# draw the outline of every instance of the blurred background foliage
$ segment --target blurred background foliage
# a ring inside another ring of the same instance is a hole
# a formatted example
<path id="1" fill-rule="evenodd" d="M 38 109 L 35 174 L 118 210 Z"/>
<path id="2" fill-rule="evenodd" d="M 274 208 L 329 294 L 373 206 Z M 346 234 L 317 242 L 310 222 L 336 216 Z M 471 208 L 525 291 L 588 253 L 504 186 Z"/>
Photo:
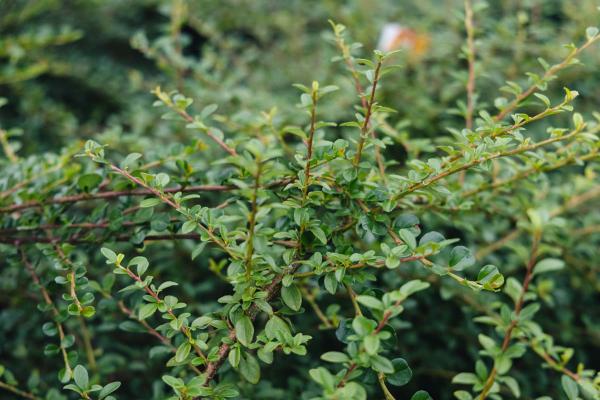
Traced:
<path id="1" fill-rule="evenodd" d="M 172 140 L 171 130 L 158 126 L 157 115 L 148 105 L 152 98 L 149 90 L 161 84 L 171 89 L 178 87 L 205 104 L 216 102 L 234 120 L 276 107 L 293 109 L 296 102 L 295 92 L 289 89 L 293 83 L 309 81 L 315 77 L 339 86 L 346 92 L 325 111 L 335 119 L 343 119 L 357 98 L 341 63 L 331 63 L 338 52 L 332 40 L 329 18 L 349 27 L 353 40 L 364 44 L 365 55 L 374 48 L 384 23 L 398 22 L 429 37 L 429 47 L 418 60 L 412 60 L 408 51 L 403 70 L 387 86 L 381 102 L 399 110 L 392 121 L 413 137 L 436 137 L 444 134 L 447 126 L 459 127 L 463 119 L 450 112 L 463 99 L 467 72 L 465 59 L 460 56 L 465 42 L 461 0 L 383 1 L 242 0 L 171 2 L 140 0 L 133 2 L 112 1 L 6 0 L 0 3 L 0 54 L 2 65 L 0 82 L 2 95 L 10 101 L 0 111 L 3 127 L 20 126 L 27 134 L 27 152 L 54 150 L 75 139 L 87 138 L 103 130 L 118 129 L 120 134 Z M 506 80 L 525 82 L 524 71 L 539 71 L 538 56 L 552 63 L 563 55 L 559 45 L 583 40 L 585 28 L 597 22 L 597 2 L 593 0 L 504 0 L 476 8 L 478 63 L 477 88 L 481 98 L 480 107 L 488 106 Z M 565 82 L 573 82 L 582 96 L 581 106 L 593 111 L 598 106 L 596 63 L 600 57 L 599 52 L 588 52 L 583 59 L 587 67 L 573 69 L 561 75 Z M 563 85 L 557 81 L 553 86 L 559 94 Z"/>
<path id="2" fill-rule="evenodd" d="M 204 0 L 200 1 L 116 0 L 1 0 L 0 5 L 0 96 L 6 100 L 0 111 L 0 127 L 19 140 L 21 156 L 57 151 L 92 137 L 124 154 L 134 151 L 166 154 L 181 143 L 188 144 L 195 139 L 180 125 L 160 119 L 160 113 L 151 107 L 154 97 L 149 91 L 160 84 L 165 90 L 177 89 L 196 100 L 198 109 L 210 103 L 219 103 L 219 122 L 230 129 L 242 128 L 251 137 L 271 114 L 275 127 L 301 122 L 305 116 L 296 112 L 297 92 L 289 87 L 296 82 L 307 83 L 314 79 L 339 86 L 342 91 L 320 109 L 329 121 L 347 121 L 358 98 L 342 62 L 332 60 L 339 55 L 327 19 L 346 25 L 353 40 L 363 43 L 365 55 L 375 48 L 383 24 L 396 21 L 428 37 L 428 48 L 417 58 L 406 52 L 401 54 L 403 69 L 387 80 L 380 102 L 399 111 L 388 119 L 385 132 L 396 142 L 385 154 L 401 163 L 410 155 L 433 151 L 432 141 L 448 140 L 448 128 L 462 128 L 467 70 L 463 52 L 465 41 L 462 0 L 397 1 L 393 0 Z M 526 71 L 541 71 L 538 56 L 551 63 L 560 61 L 567 51 L 560 44 L 583 41 L 586 27 L 598 23 L 597 0 L 504 0 L 478 4 L 475 10 L 478 108 L 492 110 L 506 79 L 526 84 Z M 451 399 L 451 379 L 458 371 L 471 370 L 478 350 L 477 334 L 483 329 L 471 320 L 479 313 L 437 280 L 440 289 L 421 295 L 420 303 L 407 303 L 406 309 L 414 308 L 398 327 L 398 353 L 405 356 L 416 376 L 400 393 L 400 399 L 422 387 L 436 399 Z M 569 269 L 552 278 L 553 297 L 537 319 L 557 341 L 572 344 L 579 360 L 593 367 L 599 367 L 600 323 L 598 269 L 598 235 L 584 242 L 556 231 L 549 234 L 551 242 L 559 243 L 571 259 Z M 14 295 L 20 292 L 16 269 L 4 265 L 0 271 L 0 360 L 27 386 L 43 393 L 56 384 L 51 361 L 40 353 L 44 340 L 39 328 L 45 317 L 24 305 L 30 300 Z M 98 368 L 127 383 L 123 389 L 159 400 L 163 395 L 160 383 L 148 388 L 148 382 L 161 376 L 161 363 L 147 359 L 152 340 L 122 332 L 97 341 L 111 340 Z M 199 269 L 176 271 L 173 265 L 189 263 L 190 248 L 184 243 L 151 247 L 157 277 L 182 282 L 187 298 L 217 298 L 214 292 L 225 291 Z M 434 213 L 425 216 L 425 223 L 476 248 L 517 226 L 500 215 L 463 215 L 451 221 Z M 585 115 L 600 108 L 600 51 L 595 49 L 582 55 L 584 65 L 566 70 L 546 94 L 553 99 L 560 99 L 565 82 L 580 93 L 576 108 Z M 306 390 L 305 372 L 317 362 L 309 357 L 294 357 L 264 371 L 265 379 L 252 392 L 255 399 L 294 399 Z M 525 394 L 544 393 L 560 399 L 559 385 L 532 354 L 520 360 L 513 370 Z M 560 173 L 523 186 L 524 195 L 505 199 L 508 208 L 516 205 L 522 209 L 539 200 L 539 192 L 558 200 L 579 184 L 569 175 Z M 501 265 L 505 274 L 519 274 L 528 244 L 518 242 L 486 258 Z M 316 357 L 337 343 L 332 330 L 315 334 L 308 353 Z M 600 223 L 597 204 L 589 205 L 589 213 L 572 214 L 563 224 L 576 226 L 581 220 Z M 403 277 L 389 271 L 383 281 L 393 289 Z M 98 332 L 118 330 L 110 319 L 93 328 Z M 405 270 L 407 275 L 423 277 L 418 270 Z M 305 314 L 307 327 L 318 322 Z M 211 303 L 201 305 L 205 313 Z"/>

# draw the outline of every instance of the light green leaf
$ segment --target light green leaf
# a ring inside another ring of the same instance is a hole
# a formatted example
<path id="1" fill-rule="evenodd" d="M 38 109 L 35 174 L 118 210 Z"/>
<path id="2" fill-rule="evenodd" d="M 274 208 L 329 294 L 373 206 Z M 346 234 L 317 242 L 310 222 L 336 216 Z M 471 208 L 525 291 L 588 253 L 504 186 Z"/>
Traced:
<path id="1" fill-rule="evenodd" d="M 241 374 L 249 383 L 255 384 L 259 382 L 260 378 L 260 365 L 255 357 L 247 353 L 245 357 L 242 357 L 240 361 L 239 368 Z"/>
<path id="2" fill-rule="evenodd" d="M 141 320 L 148 318 L 153 315 L 156 311 L 158 307 L 158 303 L 147 303 L 142 306 L 139 311 L 138 318 Z"/>
<path id="3" fill-rule="evenodd" d="M 188 356 L 191 350 L 191 345 L 190 343 L 186 341 L 186 342 L 182 343 L 177 349 L 175 356 L 175 360 L 179 363 L 183 362 Z"/>
<path id="4" fill-rule="evenodd" d="M 399 235 L 400 239 L 411 249 L 415 249 L 417 245 L 416 239 L 411 230 L 404 228 L 399 230 Z"/>
<path id="5" fill-rule="evenodd" d="M 237 320 L 235 325 L 236 335 L 237 338 L 240 343 L 245 346 L 249 346 L 252 342 L 254 335 L 254 327 L 252 322 L 248 316 L 244 316 Z"/>
<path id="6" fill-rule="evenodd" d="M 141 201 L 139 205 L 140 208 L 146 208 L 153 207 L 161 203 L 161 201 L 159 198 L 153 197 L 152 198 L 148 198 Z"/>
<path id="7" fill-rule="evenodd" d="M 291 309 L 295 311 L 299 311 L 302 303 L 302 296 L 300 291 L 296 285 L 293 284 L 289 286 L 281 288 L 281 293 L 283 302 Z"/>
<path id="8" fill-rule="evenodd" d="M 89 385 L 89 379 L 87 370 L 82 365 L 78 365 L 74 368 L 73 373 L 73 377 L 76 384 L 79 388 L 83 390 L 87 390 Z"/>
<path id="9" fill-rule="evenodd" d="M 340 363 L 349 362 L 350 360 L 348 356 L 345 353 L 333 351 L 329 351 L 320 356 L 322 360 L 334 363 Z"/>
<path id="10" fill-rule="evenodd" d="M 571 378 L 566 375 L 562 375 L 561 381 L 562 387 L 567 396 L 569 400 L 578 400 L 579 390 L 577 383 Z"/>

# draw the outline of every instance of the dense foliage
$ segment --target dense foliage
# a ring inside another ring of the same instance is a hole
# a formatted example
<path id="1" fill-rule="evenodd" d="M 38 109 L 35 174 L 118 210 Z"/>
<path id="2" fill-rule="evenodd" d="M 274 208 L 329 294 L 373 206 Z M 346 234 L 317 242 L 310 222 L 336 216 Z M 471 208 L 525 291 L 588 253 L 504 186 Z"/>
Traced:
<path id="1" fill-rule="evenodd" d="M 600 130 L 598 6 L 595 1 L 346 1 L 108 1 L 10 0 L 0 2 L 0 253 L 0 397 L 39 399 L 380 399 L 600 399 L 598 280 L 600 232 Z M 421 45 L 388 52 L 374 50 L 382 25 L 396 20 L 411 27 Z"/>

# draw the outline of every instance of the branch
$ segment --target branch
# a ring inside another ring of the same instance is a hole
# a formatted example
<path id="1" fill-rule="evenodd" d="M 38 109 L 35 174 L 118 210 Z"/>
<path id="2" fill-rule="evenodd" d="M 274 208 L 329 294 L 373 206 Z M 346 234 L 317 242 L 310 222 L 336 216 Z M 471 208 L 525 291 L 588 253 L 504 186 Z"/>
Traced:
<path id="1" fill-rule="evenodd" d="M 163 301 L 154 290 L 153 290 L 147 285 L 144 282 L 139 275 L 137 275 L 132 271 L 128 268 L 120 267 L 126 273 L 142 287 L 145 292 L 149 295 L 159 304 Z M 207 358 L 197 344 L 192 344 L 192 347 L 198 356 L 205 362 L 207 361 Z M 191 343 L 191 332 L 189 328 L 184 325 L 181 325 L 180 331 Z M 178 318 L 173 312 L 170 307 L 167 312 L 174 320 Z"/>
<path id="2" fill-rule="evenodd" d="M 520 295 L 514 309 L 512 320 L 505 333 L 501 348 L 501 353 L 504 353 L 509 347 L 513 331 L 517 325 L 519 320 L 519 316 L 524 304 L 526 294 L 533 276 L 534 269 L 537 261 L 538 252 L 541 236 L 541 231 L 536 231 L 534 234 L 532 247 L 529 260 L 527 264 L 526 274 L 523 281 Z M 480 395 L 479 400 L 485 400 L 489 392 L 494 384 L 497 373 L 497 367 L 494 365 Z"/>
<path id="3" fill-rule="evenodd" d="M 254 188 L 252 193 L 251 206 L 249 221 L 248 236 L 246 246 L 245 264 L 246 268 L 246 277 L 249 281 L 251 277 L 252 267 L 252 258 L 254 250 L 254 235 L 256 223 L 256 216 L 258 212 L 258 191 L 260 187 L 260 177 L 262 170 L 262 165 L 259 159 L 258 162 Z"/>
<path id="4" fill-rule="evenodd" d="M 364 93 L 364 90 L 360 82 L 360 76 L 352 61 L 352 56 L 349 48 L 346 44 L 340 30 L 338 32 L 337 25 L 330 21 L 336 37 L 336 43 L 342 54 L 343 59 L 351 74 L 353 79 L 355 89 L 361 101 L 361 104 L 364 109 L 368 108 L 367 100 Z M 387 178 L 385 174 L 385 166 L 379 146 L 375 146 L 375 156 L 382 179 L 386 182 Z M 371 132 L 372 139 L 376 139 L 376 133 L 374 129 Z"/>
<path id="5" fill-rule="evenodd" d="M 31 201 L 20 204 L 15 204 L 5 207 L 0 208 L 0 213 L 7 213 L 35 207 L 40 207 L 52 204 L 64 204 L 101 199 L 107 199 L 128 196 L 145 196 L 155 193 L 149 189 L 136 189 L 134 190 L 112 191 L 100 192 L 91 194 L 85 193 L 75 195 L 63 196 L 57 197 L 40 202 L 36 201 Z M 175 193 L 179 192 L 186 193 L 193 193 L 207 191 L 227 191 L 235 189 L 235 186 L 217 185 L 198 185 L 193 186 L 164 189 L 163 193 Z"/>
<path id="6" fill-rule="evenodd" d="M 72 374 L 72 369 L 68 357 L 66 349 L 61 345 L 64 341 L 65 335 L 63 327 L 59 320 L 59 312 L 46 289 L 42 284 L 34 269 L 33 265 L 29 262 L 23 249 L 20 249 L 22 262 L 30 275 L 34 283 L 38 286 L 44 301 L 50 308 L 54 316 L 54 320 L 59 336 L 60 344 L 60 348 L 62 355 L 65 368 L 69 376 Z"/>
<path id="7" fill-rule="evenodd" d="M 362 152 L 366 138 L 369 132 L 369 124 L 371 117 L 372 113 L 372 109 L 375 101 L 375 96 L 376 90 L 380 75 L 380 71 L 382 66 L 382 60 L 379 60 L 374 73 L 370 96 L 367 105 L 365 117 L 361 128 L 361 132 L 358 144 L 357 151 L 353 163 L 355 167 L 360 163 Z"/>
<path id="8" fill-rule="evenodd" d="M 169 95 L 161 91 L 160 86 L 151 92 L 156 95 L 166 106 L 179 115 L 188 123 L 192 124 L 196 121 L 192 116 L 188 114 L 186 110 L 175 105 Z M 211 132 L 210 128 L 205 128 L 207 129 L 203 129 L 208 136 L 223 149 L 231 155 L 233 156 L 237 156 L 237 152 L 233 148 L 229 147 L 226 143 L 216 135 Z"/>
<path id="9" fill-rule="evenodd" d="M 541 79 L 543 81 L 547 80 L 554 76 L 557 73 L 571 64 L 578 55 L 600 38 L 600 36 L 595 36 L 582 45 L 581 47 L 573 49 L 562 62 L 558 63 L 547 69 Z M 534 82 L 528 89 L 521 93 L 495 116 L 494 115 L 494 120 L 499 121 L 503 119 L 506 115 L 516 109 L 522 101 L 538 90 L 538 85 Z"/>
<path id="10" fill-rule="evenodd" d="M 204 372 L 206 375 L 205 385 L 208 385 L 215 376 L 218 370 L 228 355 L 231 349 L 229 343 L 222 343 L 219 348 L 217 354 L 218 356 L 216 360 L 208 363 Z M 274 298 L 279 292 L 284 274 L 278 274 L 265 290 L 267 294 L 264 300 L 268 302 Z M 250 319 L 254 321 L 260 310 L 258 306 L 254 303 L 248 310 L 247 314 Z M 231 329 L 228 337 L 229 341 L 234 342 L 236 339 L 236 335 L 235 330 Z"/>
<path id="11" fill-rule="evenodd" d="M 12 244 L 41 243 L 59 243 L 82 244 L 90 244 L 103 243 L 102 238 L 95 240 L 89 240 L 78 235 L 74 235 L 66 238 L 52 237 L 40 237 L 36 236 L 24 237 L 0 237 L 0 243 Z M 192 233 L 184 234 L 174 234 L 166 234 L 148 235 L 144 238 L 143 242 L 178 240 L 184 240 L 188 239 L 193 240 L 199 240 L 201 235 Z M 120 242 L 129 242 L 131 239 L 131 235 L 120 235 L 109 238 L 110 240 Z"/>
<path id="12" fill-rule="evenodd" d="M 12 385 L 2 382 L 0 382 L 0 388 L 4 389 L 17 395 L 27 399 L 36 400 L 43 400 L 43 399 L 31 393 L 23 391 Z"/>
<path id="13" fill-rule="evenodd" d="M 187 215 L 184 209 L 172 199 L 164 192 L 162 192 L 157 189 L 150 186 L 138 178 L 135 177 L 128 172 L 120 168 L 113 164 L 108 164 L 110 169 L 142 187 L 143 187 L 163 202 L 184 215 Z M 235 259 L 239 258 L 236 254 L 232 253 L 230 249 L 219 239 L 214 234 L 209 228 L 198 222 L 197 225 L 208 235 L 210 239 L 222 249 L 230 256 Z"/>
<path id="14" fill-rule="evenodd" d="M 579 126 L 568 134 L 563 136 L 552 137 L 539 142 L 527 145 L 522 145 L 510 150 L 493 153 L 484 157 L 479 158 L 458 166 L 449 168 L 431 177 L 411 185 L 406 189 L 394 196 L 394 200 L 397 200 L 409 194 L 426 187 L 442 179 L 461 171 L 467 170 L 480 164 L 494 159 L 516 155 L 526 152 L 531 151 L 549 144 L 568 139 L 579 133 L 583 128 L 583 126 Z"/>
<path id="15" fill-rule="evenodd" d="M 533 174 L 552 171 L 573 163 L 581 161 L 587 161 L 595 158 L 600 157 L 600 153 L 596 150 L 580 157 L 572 156 L 568 157 L 556 163 L 540 167 L 535 166 L 517 173 L 511 177 L 506 179 L 482 185 L 480 187 L 464 192 L 460 197 L 464 199 L 488 190 L 494 190 L 500 187 L 508 185 L 521 180 Z"/>
<path id="16" fill-rule="evenodd" d="M 464 0 L 465 14 L 465 27 L 467 35 L 467 48 L 466 52 L 468 64 L 468 78 L 466 86 L 467 96 L 467 105 L 465 117 L 466 128 L 470 130 L 473 125 L 473 116 L 475 105 L 475 50 L 474 37 L 473 14 L 471 0 Z"/>

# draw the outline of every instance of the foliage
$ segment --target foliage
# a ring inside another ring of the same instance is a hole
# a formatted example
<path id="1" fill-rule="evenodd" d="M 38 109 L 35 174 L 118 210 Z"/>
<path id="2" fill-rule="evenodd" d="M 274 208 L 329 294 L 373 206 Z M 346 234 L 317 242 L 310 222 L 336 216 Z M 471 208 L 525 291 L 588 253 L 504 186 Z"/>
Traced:
<path id="1" fill-rule="evenodd" d="M 77 2 L 63 14 L 59 0 L 0 2 L 3 39 L 0 43 L 1 122 L 0 247 L 3 257 L 0 273 L 0 389 L 6 394 L 29 399 L 201 398 L 312 399 L 471 399 L 533 398 L 600 399 L 600 378 L 591 353 L 598 348 L 597 271 L 600 182 L 598 176 L 600 115 L 593 94 L 597 87 L 597 11 L 594 2 L 524 2 L 517 7 L 466 0 L 439 7 L 434 0 L 408 6 L 384 2 L 371 8 L 360 2 L 236 2 L 142 1 L 130 6 L 118 1 Z M 394 15 L 427 16 L 416 28 L 430 35 L 430 48 L 419 58 L 408 50 L 369 51 L 384 19 Z M 351 34 L 366 42 L 366 49 L 352 41 Z"/>

